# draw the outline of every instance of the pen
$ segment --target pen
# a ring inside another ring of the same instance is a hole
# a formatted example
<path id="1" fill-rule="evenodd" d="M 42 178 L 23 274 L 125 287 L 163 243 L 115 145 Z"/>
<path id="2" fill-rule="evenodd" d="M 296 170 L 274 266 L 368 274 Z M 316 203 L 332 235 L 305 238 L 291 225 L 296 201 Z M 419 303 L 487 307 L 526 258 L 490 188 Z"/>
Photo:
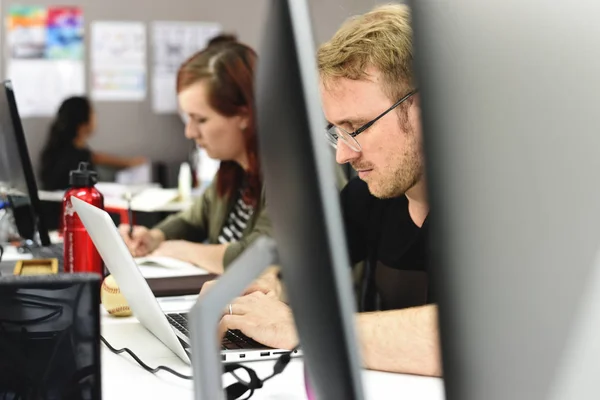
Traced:
<path id="1" fill-rule="evenodd" d="M 132 197 L 130 192 L 126 192 L 125 195 L 127 200 L 128 214 L 129 226 L 129 230 L 128 234 L 130 239 L 133 239 L 133 212 L 131 206 L 131 197 Z"/>

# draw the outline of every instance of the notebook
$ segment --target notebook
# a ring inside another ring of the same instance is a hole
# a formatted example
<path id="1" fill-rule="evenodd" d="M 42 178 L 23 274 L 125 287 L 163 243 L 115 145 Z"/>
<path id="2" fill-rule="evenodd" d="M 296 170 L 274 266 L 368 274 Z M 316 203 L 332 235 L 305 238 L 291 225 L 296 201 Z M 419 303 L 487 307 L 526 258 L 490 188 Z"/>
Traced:
<path id="1" fill-rule="evenodd" d="M 183 276 L 203 275 L 207 275 L 208 271 L 193 264 L 184 261 L 169 257 L 155 256 L 136 257 L 135 260 L 144 278 L 157 278 Z"/>

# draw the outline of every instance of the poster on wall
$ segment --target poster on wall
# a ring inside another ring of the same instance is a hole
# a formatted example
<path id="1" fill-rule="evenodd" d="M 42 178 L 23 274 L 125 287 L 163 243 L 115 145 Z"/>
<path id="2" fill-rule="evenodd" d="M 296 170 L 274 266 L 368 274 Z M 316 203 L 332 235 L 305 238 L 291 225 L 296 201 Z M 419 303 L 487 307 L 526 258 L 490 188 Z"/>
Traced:
<path id="1" fill-rule="evenodd" d="M 92 87 L 91 94 L 93 99 L 99 101 L 143 101 L 146 97 L 147 78 L 146 63 L 146 29 L 144 23 L 140 22 L 98 21 L 91 24 L 91 61 Z"/>
<path id="2" fill-rule="evenodd" d="M 21 117 L 53 116 L 64 99 L 74 95 L 81 95 L 85 93 L 84 52 L 84 34 L 83 15 L 80 8 L 67 6 L 63 7 L 11 6 L 6 15 L 6 39 L 8 50 L 6 77 L 12 81 Z"/>
<path id="3" fill-rule="evenodd" d="M 182 63 L 189 57 L 206 46 L 209 39 L 221 33 L 222 29 L 220 24 L 212 22 L 199 22 L 195 23 L 181 22 L 168 22 L 158 21 L 153 23 L 152 29 L 153 51 L 152 103 L 154 113 L 176 113 L 178 109 L 176 94 L 176 73 Z"/>
<path id="4" fill-rule="evenodd" d="M 9 47 L 9 59 L 45 59 L 46 41 L 47 10 L 43 7 L 31 6 L 13 6 L 8 9 L 8 14 L 6 18 L 7 38 L 7 43 Z"/>
<path id="5" fill-rule="evenodd" d="M 76 7 L 49 7 L 47 18 L 48 23 L 47 32 L 46 58 L 51 59 L 59 59 L 84 60 L 84 50 L 83 35 L 84 31 L 83 20 L 83 15 L 80 9 Z"/>

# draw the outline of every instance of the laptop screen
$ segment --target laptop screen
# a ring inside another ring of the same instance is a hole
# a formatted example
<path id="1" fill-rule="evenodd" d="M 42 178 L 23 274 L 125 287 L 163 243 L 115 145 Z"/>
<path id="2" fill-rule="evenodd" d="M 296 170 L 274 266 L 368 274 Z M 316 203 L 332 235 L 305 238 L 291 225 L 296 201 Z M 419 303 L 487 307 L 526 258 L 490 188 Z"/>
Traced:
<path id="1" fill-rule="evenodd" d="M 50 242 L 47 227 L 43 219 L 40 201 L 37 192 L 37 186 L 20 117 L 18 111 L 14 93 L 10 81 L 4 81 L 2 85 L 0 96 L 0 193 L 8 193 L 11 206 L 14 212 L 15 221 L 21 237 L 26 239 L 37 240 L 36 233 L 40 235 L 38 245 L 48 246 Z"/>

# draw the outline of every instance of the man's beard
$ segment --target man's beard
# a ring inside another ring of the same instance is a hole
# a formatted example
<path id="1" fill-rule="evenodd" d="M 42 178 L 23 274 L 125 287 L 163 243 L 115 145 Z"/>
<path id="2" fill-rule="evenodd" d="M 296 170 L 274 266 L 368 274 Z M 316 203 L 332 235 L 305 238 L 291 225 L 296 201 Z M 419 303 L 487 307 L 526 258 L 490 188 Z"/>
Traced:
<path id="1" fill-rule="evenodd" d="M 405 125 L 404 130 L 407 139 L 403 153 L 390 157 L 390 162 L 386 165 L 376 168 L 373 163 L 366 161 L 361 161 L 351 164 L 355 170 L 365 170 L 372 169 L 372 172 L 364 179 L 368 186 L 371 194 L 376 197 L 382 199 L 399 197 L 404 194 L 422 179 L 424 170 L 423 157 L 421 151 L 421 145 L 417 139 L 415 130 L 410 126 Z"/>
<path id="2" fill-rule="evenodd" d="M 380 199 L 395 198 L 403 195 L 420 181 L 422 177 L 422 166 L 418 160 L 412 159 L 411 163 L 405 162 L 400 165 L 396 168 L 386 168 L 382 171 L 378 170 L 374 170 L 372 176 L 368 176 L 365 180 L 372 195 Z"/>

